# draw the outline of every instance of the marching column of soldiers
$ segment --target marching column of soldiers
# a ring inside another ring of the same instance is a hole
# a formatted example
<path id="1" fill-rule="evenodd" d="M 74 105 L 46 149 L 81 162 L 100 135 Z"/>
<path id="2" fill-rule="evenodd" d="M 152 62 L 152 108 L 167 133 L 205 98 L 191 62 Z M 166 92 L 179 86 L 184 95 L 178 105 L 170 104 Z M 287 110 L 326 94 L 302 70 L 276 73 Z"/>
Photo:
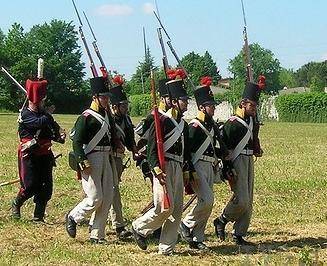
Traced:
<path id="1" fill-rule="evenodd" d="M 156 232 L 159 240 L 159 254 L 172 255 L 179 236 L 187 242 L 190 248 L 205 251 L 210 249 L 205 243 L 205 230 L 212 211 L 215 197 L 212 184 L 226 181 L 230 186 L 233 195 L 214 222 L 215 233 L 222 242 L 226 239 L 226 226 L 229 222 L 233 223 L 233 241 L 238 245 L 253 245 L 244 239 L 249 227 L 252 213 L 254 174 L 254 156 L 262 156 L 257 130 L 256 110 L 262 84 L 246 83 L 243 95 L 235 114 L 224 123 L 219 125 L 213 118 L 217 104 L 210 87 L 210 82 L 197 87 L 194 94 L 199 114 L 188 123 L 183 118 L 183 113 L 187 110 L 189 98 L 184 80 L 178 76 L 173 79 L 164 79 L 159 81 L 159 94 L 160 98 L 158 121 L 152 111 L 135 129 L 128 114 L 128 99 L 121 84 L 109 85 L 106 77 L 97 77 L 90 79 L 92 97 L 91 106 L 78 117 L 71 132 L 73 151 L 69 155 L 69 162 L 80 180 L 85 196 L 83 200 L 66 213 L 65 228 L 68 235 L 75 239 L 78 225 L 87 219 L 89 224 L 90 242 L 94 244 L 107 244 L 105 228 L 109 219 L 118 238 L 123 239 L 133 237 L 137 245 L 143 250 L 147 249 L 149 236 Z M 26 84 L 28 104 L 21 112 L 18 129 L 20 140 L 18 152 L 18 163 L 21 188 L 12 202 L 12 216 L 16 219 L 21 219 L 21 207 L 26 200 L 33 197 L 35 203 L 34 222 L 44 222 L 46 206 L 52 195 L 52 170 L 55 165 L 55 159 L 50 147 L 52 140 L 61 143 L 65 142 L 66 133 L 54 120 L 49 109 L 44 108 L 47 84 L 45 80 L 32 81 L 28 80 Z M 123 205 L 119 187 L 123 171 L 128 165 L 128 161 L 124 163 L 125 149 L 132 153 L 132 158 L 145 177 L 150 178 L 152 185 L 153 201 L 140 217 L 136 218 L 129 229 L 123 215 Z M 184 191 L 188 194 L 193 194 L 194 206 L 183 216 L 183 203 Z M 160 164 L 160 152 L 156 125 L 159 121 L 165 165 Z M 141 137 L 136 144 L 135 133 Z M 167 199 L 168 205 L 164 206 Z"/>

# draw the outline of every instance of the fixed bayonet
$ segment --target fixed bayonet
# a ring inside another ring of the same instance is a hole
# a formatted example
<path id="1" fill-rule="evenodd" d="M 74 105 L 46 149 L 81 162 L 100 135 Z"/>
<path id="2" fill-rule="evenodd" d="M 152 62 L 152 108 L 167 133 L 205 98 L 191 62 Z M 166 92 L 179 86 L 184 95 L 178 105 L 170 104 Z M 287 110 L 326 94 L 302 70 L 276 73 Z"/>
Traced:
<path id="1" fill-rule="evenodd" d="M 78 18 L 80 24 L 79 27 L 79 32 L 83 43 L 88 57 L 90 62 L 90 66 L 93 77 L 98 77 L 98 74 L 90 51 L 87 44 L 85 36 L 82 29 L 83 25 L 83 24 L 76 6 L 74 0 L 72 0 L 73 5 Z"/>

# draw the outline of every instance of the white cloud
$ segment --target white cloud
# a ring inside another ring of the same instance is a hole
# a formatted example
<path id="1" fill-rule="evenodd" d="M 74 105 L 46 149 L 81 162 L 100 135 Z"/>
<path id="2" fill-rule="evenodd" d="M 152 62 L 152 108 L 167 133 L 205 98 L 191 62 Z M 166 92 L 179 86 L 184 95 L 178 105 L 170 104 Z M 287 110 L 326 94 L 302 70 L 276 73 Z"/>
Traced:
<path id="1" fill-rule="evenodd" d="M 99 15 L 104 16 L 127 16 L 132 14 L 133 13 L 133 9 L 131 6 L 124 4 L 107 4 L 101 6 L 96 9 L 96 13 Z"/>
<path id="2" fill-rule="evenodd" d="M 153 4 L 148 2 L 144 4 L 143 3 L 143 8 L 142 8 L 144 13 L 148 14 L 152 14 L 155 9 Z"/>
<path id="3" fill-rule="evenodd" d="M 323 61 L 327 60 L 327 51 L 324 55 L 323 53 L 322 60 L 325 60 Z"/>

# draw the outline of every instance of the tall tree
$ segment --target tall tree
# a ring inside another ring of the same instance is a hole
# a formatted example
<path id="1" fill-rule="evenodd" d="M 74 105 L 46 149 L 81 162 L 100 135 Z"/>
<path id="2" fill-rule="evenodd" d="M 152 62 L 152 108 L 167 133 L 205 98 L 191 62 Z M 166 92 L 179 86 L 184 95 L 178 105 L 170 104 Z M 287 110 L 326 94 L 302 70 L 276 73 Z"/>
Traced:
<path id="1" fill-rule="evenodd" d="M 208 51 L 207 50 L 203 56 L 202 56 L 192 51 L 181 59 L 181 61 L 183 65 L 186 69 L 190 76 L 194 84 L 197 85 L 199 84 L 201 77 L 206 76 L 211 76 L 213 79 L 213 84 L 217 84 L 218 80 L 222 77 L 219 75 L 217 66 L 212 57 Z"/>
<path id="2" fill-rule="evenodd" d="M 310 62 L 306 64 L 301 67 L 296 71 L 295 76 L 297 82 L 300 86 L 311 87 L 314 82 L 316 88 L 316 86 L 323 88 L 323 87 L 327 87 L 327 61 L 322 61 L 324 62 Z"/>
<path id="3" fill-rule="evenodd" d="M 49 82 L 48 91 L 47 95 L 50 102 L 55 104 L 58 112 L 78 112 L 81 108 L 81 96 L 84 100 L 89 92 L 83 81 L 84 74 L 83 70 L 84 64 L 80 62 L 81 56 L 81 52 L 77 42 L 77 33 L 74 29 L 72 22 L 68 23 L 63 21 L 53 20 L 51 22 L 33 26 L 29 32 L 24 33 L 23 28 L 18 24 L 14 24 L 5 39 L 4 44 L 4 48 L 7 56 L 6 61 L 6 65 L 18 81 L 23 85 L 27 78 L 35 78 L 37 73 L 37 58 L 42 57 L 45 61 L 45 67 L 44 76 Z M 17 109 L 19 98 L 16 97 L 13 102 L 13 106 Z M 17 93 L 17 89 L 12 87 L 6 86 L 10 89 L 11 93 Z"/>
<path id="4" fill-rule="evenodd" d="M 158 68 L 154 63 L 154 59 L 152 55 L 151 54 L 149 47 L 147 47 L 144 59 L 144 61 L 139 62 L 139 65 L 138 65 L 135 73 L 127 84 L 126 89 L 129 94 L 143 94 L 143 88 L 145 92 L 149 92 L 150 90 L 150 71 L 152 70 L 157 72 Z"/>
<path id="5" fill-rule="evenodd" d="M 309 86 L 312 92 L 323 92 L 324 90 L 325 85 L 323 81 L 324 80 L 322 80 L 317 76 L 319 75 L 314 75 L 313 77 L 312 75 Z"/>
<path id="6" fill-rule="evenodd" d="M 282 87 L 286 87 L 291 88 L 297 86 L 296 80 L 295 78 L 295 74 L 293 70 L 292 69 L 288 69 L 282 68 L 279 74 L 279 82 Z"/>
<path id="7" fill-rule="evenodd" d="M 20 24 L 14 23 L 9 30 L 7 35 L 3 38 L 2 56 L 2 64 L 9 69 L 11 73 L 16 79 L 20 83 L 24 86 L 25 78 L 29 73 L 25 71 L 22 71 L 28 63 L 24 56 L 26 52 L 28 46 L 26 40 L 26 35 L 23 28 Z M 1 89 L 1 104 L 2 108 L 13 110 L 17 109 L 18 103 L 23 101 L 24 97 L 22 93 L 15 85 L 2 75 L 0 81 Z"/>
<path id="8" fill-rule="evenodd" d="M 279 82 L 279 75 L 281 68 L 279 60 L 274 56 L 273 52 L 260 46 L 259 44 L 255 43 L 250 45 L 250 53 L 253 70 L 254 76 L 254 80 L 257 80 L 258 76 L 262 74 L 266 76 L 266 91 L 277 91 L 282 88 Z M 239 79 L 246 80 L 246 66 L 244 58 L 243 48 L 236 57 L 230 60 L 228 69 L 233 75 L 235 79 Z"/>
<path id="9" fill-rule="evenodd" d="M 48 98 L 57 106 L 57 110 L 64 112 L 70 111 L 71 107 L 71 103 L 68 103 L 67 99 L 71 99 L 74 97 L 74 93 L 78 94 L 84 89 L 82 85 L 82 79 L 84 75 L 83 71 L 84 65 L 80 60 L 81 54 L 77 41 L 78 40 L 77 33 L 74 29 L 72 22 L 68 23 L 60 20 L 52 20 L 49 24 L 45 23 L 41 25 L 34 26 L 27 35 L 28 42 L 31 44 L 31 54 L 34 56 L 32 62 L 36 63 L 39 56 L 45 59 L 45 77 L 49 80 L 48 94 Z"/>

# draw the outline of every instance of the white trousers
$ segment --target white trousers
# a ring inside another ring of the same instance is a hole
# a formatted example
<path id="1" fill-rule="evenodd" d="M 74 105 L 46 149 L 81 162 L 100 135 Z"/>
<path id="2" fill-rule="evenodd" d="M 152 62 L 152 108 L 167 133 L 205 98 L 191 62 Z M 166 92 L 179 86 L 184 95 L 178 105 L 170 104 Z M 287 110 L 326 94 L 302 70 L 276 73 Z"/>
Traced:
<path id="1" fill-rule="evenodd" d="M 94 212 L 94 219 L 90 235 L 91 238 L 100 239 L 105 238 L 105 227 L 110 207 L 112 203 L 113 191 L 113 176 L 109 152 L 93 152 L 87 156 L 90 163 L 92 171 L 90 176 L 82 175 L 82 186 L 86 196 L 69 214 L 74 220 L 78 223 L 85 219 L 86 217 Z"/>
<path id="2" fill-rule="evenodd" d="M 158 228 L 162 227 L 161 235 L 159 243 L 159 253 L 168 254 L 172 252 L 176 244 L 178 237 L 177 231 L 181 221 L 183 202 L 183 195 L 184 187 L 183 182 L 182 163 L 170 160 L 166 162 L 165 168 L 167 193 L 168 191 L 170 202 L 170 207 L 168 210 L 162 211 L 163 188 L 155 177 L 153 180 L 153 193 L 154 207 L 133 222 L 132 225 L 137 232 L 145 237 L 153 232 Z"/>
<path id="3" fill-rule="evenodd" d="M 126 226 L 126 224 L 123 217 L 122 208 L 122 204 L 119 185 L 121 180 L 121 176 L 123 171 L 123 163 L 122 158 L 114 157 L 116 163 L 117 175 L 114 179 L 114 183 L 113 200 L 112 205 L 110 209 L 110 216 L 112 224 L 112 228 L 115 229 Z"/>
<path id="4" fill-rule="evenodd" d="M 213 168 L 212 163 L 200 160 L 195 163 L 194 167 L 196 171 L 199 178 L 192 185 L 193 190 L 197 196 L 197 202 L 183 220 L 183 223 L 189 228 L 190 228 L 193 235 L 193 241 L 199 242 L 203 242 L 205 238 L 205 228 L 212 211 L 214 200 L 213 188 L 214 172 Z"/>
<path id="5" fill-rule="evenodd" d="M 235 160 L 233 164 L 235 169 L 237 173 L 236 182 L 232 186 L 233 195 L 223 211 L 224 216 L 226 217 L 228 221 L 235 221 L 233 228 L 236 235 L 242 236 L 246 235 L 247 231 L 249 227 L 252 214 L 253 202 L 254 173 L 254 167 L 253 156 L 239 155 Z"/>

